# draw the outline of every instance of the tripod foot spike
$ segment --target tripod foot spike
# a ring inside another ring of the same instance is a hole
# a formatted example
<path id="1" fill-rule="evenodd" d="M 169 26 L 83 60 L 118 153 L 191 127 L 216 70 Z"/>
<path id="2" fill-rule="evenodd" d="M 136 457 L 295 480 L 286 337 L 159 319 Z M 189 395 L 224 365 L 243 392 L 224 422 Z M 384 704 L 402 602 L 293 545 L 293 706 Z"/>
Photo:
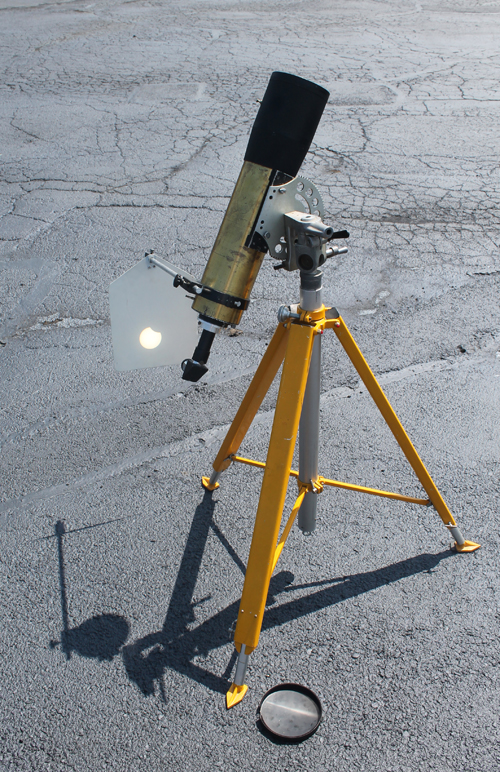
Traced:
<path id="1" fill-rule="evenodd" d="M 219 482 L 212 483 L 210 482 L 211 478 L 207 476 L 202 476 L 201 480 L 202 484 L 203 487 L 207 490 L 211 492 L 219 488 Z"/>
<path id="2" fill-rule="evenodd" d="M 229 709 L 240 702 L 246 694 L 248 687 L 244 682 L 248 665 L 249 658 L 249 654 L 246 654 L 246 644 L 241 644 L 238 656 L 234 678 L 234 681 L 226 694 L 226 707 Z"/>
<path id="3" fill-rule="evenodd" d="M 451 549 L 460 553 L 472 552 L 478 549 L 480 545 L 471 541 L 466 541 L 457 525 L 451 522 L 446 525 L 448 529 L 455 540 L 451 545 Z"/>
<path id="4" fill-rule="evenodd" d="M 451 549 L 459 553 L 467 553 L 475 551 L 480 548 L 481 545 L 471 541 L 464 540 L 463 544 L 459 544 L 456 542 L 451 543 Z"/>
<path id="5" fill-rule="evenodd" d="M 237 704 L 242 701 L 249 687 L 245 684 L 239 685 L 232 683 L 231 687 L 226 694 L 226 706 L 228 710 L 233 707 Z"/>

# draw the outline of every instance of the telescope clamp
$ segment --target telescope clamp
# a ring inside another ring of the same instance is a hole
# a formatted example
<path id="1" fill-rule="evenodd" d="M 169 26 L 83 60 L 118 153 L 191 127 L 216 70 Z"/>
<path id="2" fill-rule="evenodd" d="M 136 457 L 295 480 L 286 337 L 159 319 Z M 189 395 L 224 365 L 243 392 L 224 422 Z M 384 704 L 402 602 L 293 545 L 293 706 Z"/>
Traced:
<path id="1" fill-rule="evenodd" d="M 281 261 L 279 265 L 273 266 L 277 269 L 283 268 L 288 271 L 299 270 L 305 272 L 314 272 L 329 257 L 346 252 L 347 248 L 325 250 L 324 246 L 330 239 L 350 237 L 347 231 L 334 232 L 332 227 L 325 225 L 322 220 L 324 213 L 324 205 L 320 194 L 314 183 L 303 177 L 297 177 L 282 185 L 271 185 L 268 190 L 256 222 L 254 233 L 264 239 L 271 256 Z"/>

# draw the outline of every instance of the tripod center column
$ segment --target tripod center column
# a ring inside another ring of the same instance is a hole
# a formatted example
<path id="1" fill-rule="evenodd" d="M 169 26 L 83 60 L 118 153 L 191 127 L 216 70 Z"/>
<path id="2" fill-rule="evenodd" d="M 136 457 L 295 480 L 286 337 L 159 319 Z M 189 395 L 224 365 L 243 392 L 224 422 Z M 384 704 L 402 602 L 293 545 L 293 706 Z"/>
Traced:
<path id="1" fill-rule="evenodd" d="M 319 408 L 321 373 L 321 335 L 315 335 L 308 377 L 299 426 L 299 477 L 301 481 L 308 483 L 312 480 L 316 480 L 318 476 L 319 424 Z M 316 311 L 322 307 L 322 272 L 317 270 L 312 273 L 301 272 L 300 299 L 300 306 L 303 310 Z M 309 491 L 305 496 L 298 515 L 298 525 L 303 532 L 311 532 L 315 530 L 318 495 Z"/>

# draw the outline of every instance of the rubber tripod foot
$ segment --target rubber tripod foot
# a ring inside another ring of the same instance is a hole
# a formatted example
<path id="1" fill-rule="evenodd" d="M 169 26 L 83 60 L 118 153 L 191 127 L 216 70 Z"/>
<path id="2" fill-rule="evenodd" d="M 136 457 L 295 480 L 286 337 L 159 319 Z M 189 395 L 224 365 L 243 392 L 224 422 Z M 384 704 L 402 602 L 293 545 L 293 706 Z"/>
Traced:
<path id="1" fill-rule="evenodd" d="M 466 540 L 463 544 L 459 546 L 457 542 L 453 542 L 451 546 L 452 550 L 461 553 L 465 553 L 472 552 L 480 548 L 480 545 L 471 541 Z"/>
<path id="2" fill-rule="evenodd" d="M 243 699 L 249 687 L 245 684 L 241 685 L 237 685 L 233 682 L 231 686 L 226 695 L 226 704 L 227 710 L 239 703 Z"/>
<path id="3" fill-rule="evenodd" d="M 210 478 L 207 476 L 202 476 L 201 481 L 202 481 L 202 485 L 205 489 L 209 491 L 213 491 L 219 488 L 219 482 L 214 483 L 216 484 L 211 485 L 210 482 Z"/>

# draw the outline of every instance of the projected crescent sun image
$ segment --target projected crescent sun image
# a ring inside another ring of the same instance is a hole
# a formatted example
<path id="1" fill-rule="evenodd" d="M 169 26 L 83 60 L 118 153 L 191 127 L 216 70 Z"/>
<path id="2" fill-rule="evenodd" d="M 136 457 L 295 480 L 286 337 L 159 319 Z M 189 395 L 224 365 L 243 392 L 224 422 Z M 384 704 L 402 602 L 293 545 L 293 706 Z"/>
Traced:
<path id="1" fill-rule="evenodd" d="M 151 327 L 147 327 L 141 332 L 139 337 L 139 341 L 142 347 L 146 349 L 153 349 L 157 347 L 161 342 L 162 336 L 161 332 L 155 332 Z"/>

